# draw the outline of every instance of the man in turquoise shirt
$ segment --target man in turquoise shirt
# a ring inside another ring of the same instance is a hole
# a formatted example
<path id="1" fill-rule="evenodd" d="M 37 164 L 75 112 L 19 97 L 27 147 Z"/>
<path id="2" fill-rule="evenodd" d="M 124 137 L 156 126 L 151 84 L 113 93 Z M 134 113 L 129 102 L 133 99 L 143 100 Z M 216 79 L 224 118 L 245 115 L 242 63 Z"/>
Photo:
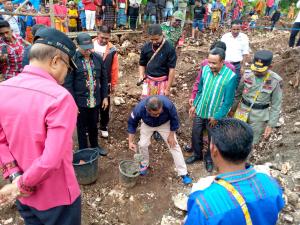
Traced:
<path id="1" fill-rule="evenodd" d="M 265 173 L 257 172 L 253 167 L 245 165 L 252 148 L 253 132 L 250 126 L 244 122 L 236 119 L 222 119 L 217 121 L 217 126 L 208 129 L 211 139 L 211 144 L 210 144 L 212 159 L 219 173 L 216 177 L 208 177 L 201 180 L 193 187 L 194 191 L 190 194 L 187 207 L 188 211 L 185 225 L 246 225 L 275 225 L 278 218 L 278 215 L 284 206 L 283 194 L 282 190 L 274 179 Z"/>
<path id="2" fill-rule="evenodd" d="M 215 48 L 209 52 L 208 65 L 203 67 L 202 76 L 199 85 L 197 94 L 193 104 L 190 110 L 190 116 L 194 117 L 192 132 L 192 147 L 194 154 L 186 160 L 187 165 L 202 159 L 203 139 L 203 131 L 209 126 L 214 126 L 216 122 L 216 119 L 224 118 L 228 113 L 233 103 L 237 84 L 237 75 L 224 64 L 225 56 L 225 51 L 220 48 Z M 211 172 L 213 168 L 212 160 L 211 160 L 209 148 L 205 156 L 205 163 L 207 171 Z"/>

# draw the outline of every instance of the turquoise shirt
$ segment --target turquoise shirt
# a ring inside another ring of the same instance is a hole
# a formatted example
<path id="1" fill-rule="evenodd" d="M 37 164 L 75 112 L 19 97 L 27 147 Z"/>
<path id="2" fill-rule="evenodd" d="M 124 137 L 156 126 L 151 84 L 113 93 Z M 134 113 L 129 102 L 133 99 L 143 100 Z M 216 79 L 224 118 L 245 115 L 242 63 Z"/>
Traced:
<path id="1" fill-rule="evenodd" d="M 278 214 L 284 206 L 283 193 L 282 189 L 273 178 L 265 174 L 257 172 L 252 166 L 247 169 L 218 175 L 215 179 L 223 179 L 232 184 L 237 191 L 242 195 L 246 202 L 253 225 L 275 225 L 278 218 Z M 189 196 L 188 203 L 188 213 L 185 225 L 245 225 L 245 218 L 240 206 L 235 198 L 222 186 L 214 182 L 208 187 L 208 188 L 194 192 Z"/>
<path id="2" fill-rule="evenodd" d="M 194 105 L 196 109 L 196 115 L 202 118 L 206 119 L 212 117 L 216 119 L 220 119 L 225 117 L 228 113 L 233 103 L 235 95 L 235 91 L 237 86 L 237 77 L 235 73 L 230 69 L 224 65 L 223 66 L 220 71 L 217 75 L 214 75 L 209 66 L 204 66 L 202 72 L 202 76 L 198 88 L 198 92 L 194 101 Z"/>

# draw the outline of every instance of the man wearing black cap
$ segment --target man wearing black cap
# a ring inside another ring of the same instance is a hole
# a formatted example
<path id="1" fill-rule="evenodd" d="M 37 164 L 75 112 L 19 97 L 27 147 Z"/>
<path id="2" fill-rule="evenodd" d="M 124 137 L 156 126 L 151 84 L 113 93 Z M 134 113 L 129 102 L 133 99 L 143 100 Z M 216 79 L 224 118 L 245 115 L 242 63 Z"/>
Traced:
<path id="1" fill-rule="evenodd" d="M 79 33 L 76 39 L 78 45 L 78 49 L 75 54 L 74 58 L 77 68 L 68 75 L 65 84 L 65 86 L 73 96 L 79 108 L 79 113 L 77 123 L 77 128 L 79 149 L 83 149 L 88 148 L 88 144 L 86 132 L 88 132 L 89 142 L 91 148 L 97 148 L 101 155 L 107 155 L 107 151 L 99 147 L 98 142 L 98 134 L 97 121 L 98 123 L 100 104 L 101 104 L 102 109 L 106 109 L 108 105 L 108 82 L 107 73 L 101 56 L 98 54 L 92 51 L 94 47 L 91 37 L 86 33 Z M 103 98 L 102 105 L 101 102 L 101 98 Z"/>
<path id="2" fill-rule="evenodd" d="M 150 41 L 143 46 L 140 57 L 139 68 L 140 80 L 144 80 L 143 91 L 142 96 L 145 97 L 151 95 L 164 95 L 169 96 L 171 87 L 175 76 L 175 71 L 177 56 L 174 47 L 167 41 L 165 39 L 163 35 L 161 26 L 157 24 L 149 25 L 148 33 L 150 37 Z"/>
<path id="3" fill-rule="evenodd" d="M 71 59 L 75 53 L 76 45 L 63 33 L 51 28 L 37 30 L 35 41 L 30 50 L 30 62 L 19 75 L 0 84 L 0 165 L 4 177 L 12 182 L 3 187 L 0 191 L 0 205 L 16 200 L 17 207 L 26 224 L 45 225 L 55 224 L 74 225 L 81 225 L 81 204 L 80 191 L 72 163 L 73 152 L 72 135 L 75 128 L 78 110 L 75 101 L 67 90 L 62 85 L 69 69 L 75 68 L 75 65 Z"/>
<path id="4" fill-rule="evenodd" d="M 270 70 L 273 56 L 272 52 L 265 50 L 255 52 L 253 63 L 251 66 L 251 70 L 246 71 L 244 77 L 239 86 L 237 92 L 237 96 L 234 109 L 237 107 L 234 117 L 249 123 L 252 127 L 254 132 L 254 137 L 253 144 L 256 144 L 260 141 L 262 134 L 265 139 L 269 137 L 272 131 L 272 128 L 276 127 L 278 121 L 281 108 L 282 98 L 282 78 L 274 72 Z"/>

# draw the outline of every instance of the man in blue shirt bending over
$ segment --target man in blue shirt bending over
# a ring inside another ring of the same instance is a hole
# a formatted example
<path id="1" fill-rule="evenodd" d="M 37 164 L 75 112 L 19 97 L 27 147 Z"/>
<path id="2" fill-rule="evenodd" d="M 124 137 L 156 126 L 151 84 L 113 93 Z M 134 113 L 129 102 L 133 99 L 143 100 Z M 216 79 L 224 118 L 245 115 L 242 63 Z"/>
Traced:
<path id="1" fill-rule="evenodd" d="M 251 166 L 246 166 L 246 161 L 251 151 L 253 136 L 253 132 L 250 126 L 243 122 L 235 119 L 222 119 L 217 121 L 217 125 L 209 128 L 209 132 L 211 139 L 210 146 L 212 159 L 219 173 L 216 177 L 212 178 L 211 184 L 206 184 L 206 188 L 200 187 L 189 196 L 188 205 L 188 212 L 185 225 L 202 225 L 206 224 L 213 225 L 275 225 L 280 211 L 284 207 L 283 192 L 275 180 L 266 174 L 258 172 Z"/>
<path id="2" fill-rule="evenodd" d="M 188 176 L 187 169 L 182 153 L 181 149 L 177 141 L 175 132 L 179 127 L 179 121 L 176 109 L 174 105 L 166 96 L 161 96 L 155 95 L 144 99 L 140 102 L 137 105 L 132 112 L 128 120 L 129 148 L 135 152 L 137 151 L 137 147 L 134 142 L 134 136 L 140 120 L 142 120 L 140 131 L 140 140 L 138 144 L 139 150 L 143 157 L 143 161 L 141 162 L 140 175 L 147 175 L 147 170 L 149 166 L 149 156 L 148 147 L 150 144 L 150 140 L 152 135 L 155 131 L 159 133 L 167 144 L 171 153 L 173 157 L 174 161 L 178 174 L 182 177 L 182 181 L 184 184 L 188 184 L 192 182 L 192 179 Z"/>

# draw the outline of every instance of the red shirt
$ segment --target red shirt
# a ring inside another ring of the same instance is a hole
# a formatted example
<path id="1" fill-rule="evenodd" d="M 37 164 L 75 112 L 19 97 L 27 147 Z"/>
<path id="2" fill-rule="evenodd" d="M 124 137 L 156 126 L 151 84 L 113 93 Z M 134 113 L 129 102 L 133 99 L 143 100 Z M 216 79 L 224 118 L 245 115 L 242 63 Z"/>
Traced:
<path id="1" fill-rule="evenodd" d="M 68 11 L 65 5 L 54 4 L 53 7 L 54 5 L 54 15 L 63 19 L 65 19 L 67 16 L 67 11 Z"/>
<path id="2" fill-rule="evenodd" d="M 1 37 L 0 42 L 0 50 L 3 54 L 7 54 L 8 56 L 6 60 L 6 61 L 1 63 L 0 66 L 1 71 L 4 76 L 5 80 L 15 76 L 22 71 L 22 61 L 24 50 L 24 45 L 23 40 L 19 35 L 15 34 L 13 34 L 13 38 L 14 40 L 11 44 L 11 42 L 4 41 Z"/>
<path id="3" fill-rule="evenodd" d="M 84 8 L 85 10 L 96 11 L 96 4 L 99 4 L 98 1 L 94 0 L 82 0 L 83 5 L 84 3 Z"/>
<path id="4" fill-rule="evenodd" d="M 51 27 L 51 22 L 50 17 L 46 16 L 37 16 L 36 18 L 35 16 L 36 24 L 40 24 L 44 25 L 48 27 Z"/>

